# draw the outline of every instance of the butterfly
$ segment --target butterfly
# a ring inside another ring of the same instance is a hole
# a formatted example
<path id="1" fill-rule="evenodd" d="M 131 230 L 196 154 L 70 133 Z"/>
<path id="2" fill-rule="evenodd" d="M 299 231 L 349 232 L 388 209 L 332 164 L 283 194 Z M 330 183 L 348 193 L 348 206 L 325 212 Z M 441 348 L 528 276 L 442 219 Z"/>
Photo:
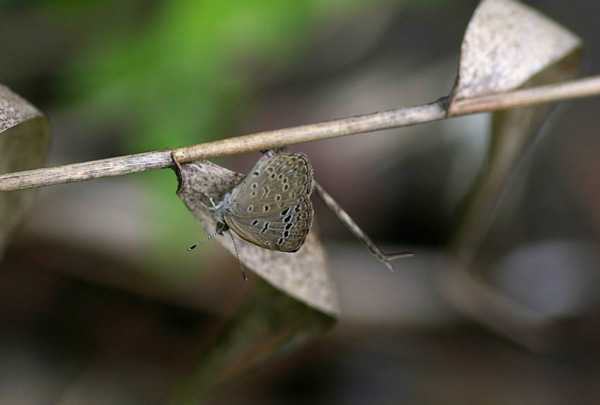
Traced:
<path id="1" fill-rule="evenodd" d="M 208 208 L 217 215 L 216 233 L 188 249 L 190 250 L 209 239 L 230 229 L 243 239 L 262 248 L 291 253 L 298 251 L 304 243 L 312 225 L 313 209 L 310 199 L 314 186 L 312 166 L 306 154 L 274 150 L 266 153 L 260 158 L 250 172 L 217 204 L 211 199 L 212 207 Z"/>
<path id="2" fill-rule="evenodd" d="M 313 188 L 313 170 L 307 156 L 302 153 L 289 153 L 279 152 L 263 155 L 250 172 L 224 199 L 217 208 L 221 230 L 231 229 L 243 239 L 263 248 L 286 252 L 295 252 L 302 247 L 312 224 L 313 210 L 310 198 Z"/>

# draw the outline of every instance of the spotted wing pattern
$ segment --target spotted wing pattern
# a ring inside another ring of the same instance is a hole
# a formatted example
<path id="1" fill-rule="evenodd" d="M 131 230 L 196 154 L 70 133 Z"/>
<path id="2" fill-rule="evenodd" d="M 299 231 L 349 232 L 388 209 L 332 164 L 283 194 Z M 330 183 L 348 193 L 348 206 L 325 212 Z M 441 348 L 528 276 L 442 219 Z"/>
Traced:
<path id="1" fill-rule="evenodd" d="M 286 252 L 296 252 L 303 244 L 312 224 L 313 210 L 310 198 L 313 187 L 313 170 L 307 156 L 302 153 L 293 153 L 282 152 L 269 155 L 265 155 L 259 160 L 251 171 L 233 190 L 223 217 L 228 226 L 245 240 L 264 248 Z"/>

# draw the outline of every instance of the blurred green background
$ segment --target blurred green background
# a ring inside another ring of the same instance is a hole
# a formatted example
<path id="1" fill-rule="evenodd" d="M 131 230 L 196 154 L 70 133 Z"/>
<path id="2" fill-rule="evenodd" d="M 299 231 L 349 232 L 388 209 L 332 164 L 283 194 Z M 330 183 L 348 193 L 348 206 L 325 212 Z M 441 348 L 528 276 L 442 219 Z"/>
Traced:
<path id="1" fill-rule="evenodd" d="M 598 99 L 564 102 L 549 120 L 502 207 L 506 220 L 489 243 L 497 243 L 501 256 L 488 258 L 484 272 L 494 287 L 543 312 L 565 318 L 573 337 L 559 354 L 537 354 L 502 339 L 451 309 L 438 295 L 435 279 L 448 263 L 443 251 L 453 231 L 459 208 L 484 159 L 489 118 L 482 115 L 295 146 L 310 154 L 316 177 L 384 250 L 413 250 L 417 256 L 396 263 L 393 275 L 370 255 L 321 204 L 315 201 L 319 231 L 327 248 L 343 311 L 339 324 L 318 341 L 232 385 L 215 403 L 584 403 L 600 395 L 598 313 L 600 208 Z M 345 1 L 162 1 L 143 0 L 65 1 L 0 1 L 0 82 L 30 101 L 50 117 L 54 132 L 51 166 L 174 147 L 429 102 L 449 93 L 454 81 L 462 36 L 477 0 Z M 172 358 L 192 358 L 198 354 L 198 323 L 215 332 L 214 319 L 233 314 L 249 289 L 241 283 L 236 261 L 215 243 L 188 253 L 185 248 L 206 235 L 174 193 L 178 184 L 170 169 L 42 189 L 33 212 L 0 266 L 0 403 L 160 403 L 177 371 Z M 587 48 L 582 74 L 599 72 L 600 4 L 592 0 L 570 4 L 557 0 L 527 2 L 582 37 Z M 214 160 L 245 173 L 260 155 L 251 154 Z"/>

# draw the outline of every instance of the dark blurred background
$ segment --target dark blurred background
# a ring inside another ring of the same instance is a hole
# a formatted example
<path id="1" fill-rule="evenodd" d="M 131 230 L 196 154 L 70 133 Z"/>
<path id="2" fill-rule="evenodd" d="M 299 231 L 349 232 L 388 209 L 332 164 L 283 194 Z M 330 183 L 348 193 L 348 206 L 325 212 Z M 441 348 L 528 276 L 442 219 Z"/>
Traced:
<path id="1" fill-rule="evenodd" d="M 600 395 L 600 302 L 599 298 L 600 170 L 600 100 L 595 98 L 562 103 L 546 123 L 500 207 L 503 220 L 499 231 L 502 256 L 489 258 L 483 271 L 493 288 L 542 313 L 556 316 L 573 325 L 573 338 L 558 353 L 543 353 L 496 335 L 454 309 L 441 298 L 435 282 L 448 265 L 445 249 L 454 229 L 460 207 L 485 158 L 490 116 L 481 115 L 294 146 L 310 155 L 317 179 L 385 251 L 413 250 L 416 257 L 395 263 L 396 273 L 391 273 L 368 253 L 321 203 L 316 202 L 318 227 L 329 257 L 343 312 L 337 326 L 291 356 L 264 367 L 221 393 L 216 403 L 499 403 L 595 403 Z M 0 1 L 0 82 L 38 106 L 52 121 L 54 136 L 50 166 L 179 146 L 429 102 L 449 93 L 455 78 L 461 40 L 477 0 L 339 1 L 242 1 L 62 0 L 58 1 Z M 198 352 L 198 324 L 208 330 L 237 309 L 249 287 L 241 283 L 236 260 L 215 244 L 188 253 L 185 248 L 206 235 L 174 193 L 178 184 L 172 171 L 165 170 L 41 189 L 34 209 L 0 266 L 0 403 L 160 403 L 179 366 Z M 600 72 L 600 4 L 596 0 L 527 2 L 581 37 L 586 47 L 581 76 Z M 245 173 L 260 155 L 256 153 L 214 160 Z"/>

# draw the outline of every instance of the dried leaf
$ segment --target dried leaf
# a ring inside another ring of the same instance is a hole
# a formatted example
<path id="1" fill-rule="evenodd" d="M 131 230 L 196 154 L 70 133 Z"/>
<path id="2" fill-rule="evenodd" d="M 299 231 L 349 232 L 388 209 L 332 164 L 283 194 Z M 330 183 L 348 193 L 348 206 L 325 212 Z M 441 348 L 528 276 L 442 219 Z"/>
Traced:
<path id="1" fill-rule="evenodd" d="M 579 38 L 564 28 L 533 9 L 515 0 L 482 0 L 468 25 L 462 45 L 457 84 L 454 92 L 453 101 L 470 97 L 503 92 L 515 89 L 521 86 L 535 75 L 581 48 L 581 42 Z"/>
<path id="2" fill-rule="evenodd" d="M 339 314 L 339 310 L 333 285 L 327 271 L 325 252 L 317 237 L 313 226 L 303 247 L 297 253 L 285 253 L 261 248 L 243 240 L 233 233 L 238 248 L 239 258 L 245 266 L 263 278 L 275 287 L 310 306 L 331 315 Z M 196 218 L 209 233 L 215 232 L 216 224 L 216 217 L 207 207 L 211 204 L 207 196 L 212 197 L 214 201 L 220 201 L 244 176 L 206 161 L 198 161 L 180 165 L 179 172 L 180 185 L 177 193 Z M 235 250 L 229 234 L 215 237 L 229 252 L 235 255 Z"/>
<path id="3" fill-rule="evenodd" d="M 49 152 L 51 133 L 49 122 L 43 114 L 25 100 L 15 94 L 9 89 L 0 85 L 0 173 L 5 173 L 38 168 L 43 165 Z M 35 196 L 35 189 L 16 192 L 6 192 L 0 194 L 0 258 L 11 233 L 15 230 L 31 205 Z"/>
<path id="4" fill-rule="evenodd" d="M 581 42 L 577 37 L 536 11 L 514 0 L 483 0 L 477 8 L 467 29 L 462 47 L 459 76 L 450 109 L 465 98 L 512 90 L 519 86 L 540 85 L 569 78 L 575 73 L 580 57 Z M 488 169 L 481 177 L 476 187 L 477 191 L 465 218 L 465 226 L 457 238 L 459 250 L 472 253 L 487 231 L 491 222 L 492 214 L 505 184 L 514 167 L 552 109 L 548 104 L 496 112 L 492 116 L 492 139 L 489 156 Z"/>
<path id="5" fill-rule="evenodd" d="M 462 48 L 458 80 L 449 109 L 449 116 L 457 109 L 460 103 L 468 98 L 510 91 L 520 87 L 535 86 L 565 80 L 573 76 L 579 63 L 581 52 L 581 42 L 578 37 L 534 10 L 514 0 L 483 0 L 475 12 L 466 32 Z M 547 321 L 531 315 L 531 310 L 493 291 L 482 281 L 473 275 L 477 254 L 481 251 L 494 219 L 494 215 L 510 177 L 553 107 L 549 105 L 539 105 L 496 112 L 492 114 L 492 130 L 489 157 L 486 167 L 475 186 L 454 242 L 455 267 L 451 271 L 442 275 L 441 290 L 454 305 L 497 331 L 523 343 L 526 335 L 528 344 L 535 345 L 543 334 L 533 337 L 525 331 L 531 332 Z"/>

